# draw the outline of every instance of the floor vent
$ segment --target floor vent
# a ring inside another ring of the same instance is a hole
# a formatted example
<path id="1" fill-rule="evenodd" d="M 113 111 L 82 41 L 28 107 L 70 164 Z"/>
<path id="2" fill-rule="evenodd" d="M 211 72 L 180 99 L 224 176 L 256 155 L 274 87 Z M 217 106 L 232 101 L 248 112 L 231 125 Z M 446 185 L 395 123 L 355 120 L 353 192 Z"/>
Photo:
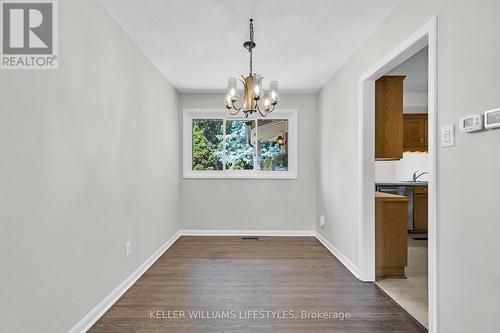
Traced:
<path id="1" fill-rule="evenodd" d="M 245 236 L 240 238 L 243 240 L 258 240 L 259 238 L 260 237 L 252 236 Z"/>

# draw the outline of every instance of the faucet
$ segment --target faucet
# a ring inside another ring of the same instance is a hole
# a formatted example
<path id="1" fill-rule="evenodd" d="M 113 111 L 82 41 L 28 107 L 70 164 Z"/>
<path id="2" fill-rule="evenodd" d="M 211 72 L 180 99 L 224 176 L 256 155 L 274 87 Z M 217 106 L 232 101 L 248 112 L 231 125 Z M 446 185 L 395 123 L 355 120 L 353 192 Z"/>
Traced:
<path id="1" fill-rule="evenodd" d="M 419 174 L 418 175 L 418 171 L 417 171 L 413 173 L 413 182 L 417 182 L 417 179 L 423 175 L 426 174 L 428 174 L 428 172 L 423 172 Z"/>

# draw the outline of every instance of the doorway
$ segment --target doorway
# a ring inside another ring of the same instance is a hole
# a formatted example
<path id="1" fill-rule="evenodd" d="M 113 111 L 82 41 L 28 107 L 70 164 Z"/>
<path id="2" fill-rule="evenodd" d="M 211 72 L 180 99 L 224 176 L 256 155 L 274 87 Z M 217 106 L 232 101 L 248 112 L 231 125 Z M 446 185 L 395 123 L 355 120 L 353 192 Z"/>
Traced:
<path id="1" fill-rule="evenodd" d="M 436 179 L 437 131 L 436 120 L 437 110 L 436 106 L 437 94 L 436 84 L 437 72 L 437 20 L 434 18 L 409 37 L 387 55 L 378 63 L 359 78 L 359 122 L 360 161 L 359 176 L 360 181 L 359 240 L 359 269 L 361 279 L 365 281 L 375 281 L 375 204 L 374 195 L 375 173 L 375 81 L 398 66 L 408 59 L 427 47 L 428 51 L 428 161 L 429 168 L 428 183 L 428 324 L 429 332 L 436 332 L 437 327 L 436 300 L 436 261 L 437 187 Z"/>

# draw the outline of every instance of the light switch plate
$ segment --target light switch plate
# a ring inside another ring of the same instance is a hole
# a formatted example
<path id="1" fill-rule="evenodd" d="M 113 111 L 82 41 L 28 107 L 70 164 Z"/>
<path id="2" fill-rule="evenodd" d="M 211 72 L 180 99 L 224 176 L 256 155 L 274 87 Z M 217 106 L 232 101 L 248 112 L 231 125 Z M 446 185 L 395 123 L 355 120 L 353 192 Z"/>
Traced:
<path id="1" fill-rule="evenodd" d="M 451 147 L 455 146 L 455 128 L 454 124 L 450 124 L 452 125 L 446 125 L 441 127 L 441 146 L 444 147 Z"/>

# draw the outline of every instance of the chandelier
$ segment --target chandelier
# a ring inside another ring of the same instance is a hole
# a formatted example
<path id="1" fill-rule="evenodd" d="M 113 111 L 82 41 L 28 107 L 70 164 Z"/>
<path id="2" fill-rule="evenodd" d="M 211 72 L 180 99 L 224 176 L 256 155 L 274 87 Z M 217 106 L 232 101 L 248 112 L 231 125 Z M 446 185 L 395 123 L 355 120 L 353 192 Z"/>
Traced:
<path id="1" fill-rule="evenodd" d="M 242 110 L 246 117 L 247 117 L 257 111 L 263 118 L 273 111 L 279 100 L 278 82 L 273 80 L 270 84 L 270 88 L 268 92 L 264 92 L 262 88 L 262 77 L 258 74 L 253 73 L 253 50 L 256 46 L 254 39 L 253 19 L 250 19 L 249 30 L 249 41 L 244 42 L 243 46 L 249 51 L 249 75 L 246 77 L 242 76 L 243 89 L 244 95 L 240 108 L 235 105 L 239 98 L 239 93 L 236 78 L 228 78 L 227 91 L 225 101 L 225 105 L 231 115 L 236 115 Z"/>

